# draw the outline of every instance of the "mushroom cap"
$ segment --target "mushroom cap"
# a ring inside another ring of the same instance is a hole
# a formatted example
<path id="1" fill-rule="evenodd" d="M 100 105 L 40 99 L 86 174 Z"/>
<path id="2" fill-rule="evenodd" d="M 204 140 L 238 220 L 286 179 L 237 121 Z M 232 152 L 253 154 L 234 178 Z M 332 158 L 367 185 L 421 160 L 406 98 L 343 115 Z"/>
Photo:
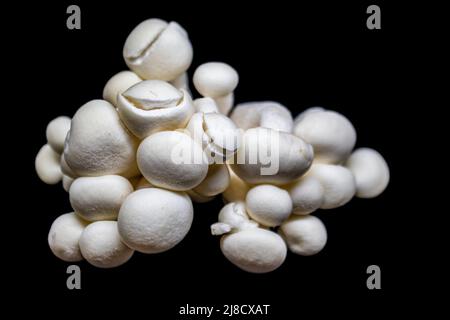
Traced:
<path id="1" fill-rule="evenodd" d="M 293 213 L 300 215 L 305 215 L 315 211 L 321 207 L 324 201 L 324 189 L 320 181 L 316 177 L 305 175 L 298 180 L 287 186 L 287 189 L 290 194 L 293 204 Z"/>
<path id="2" fill-rule="evenodd" d="M 171 249 L 183 239 L 190 229 L 193 218 L 193 208 L 191 200 L 187 194 L 182 192 L 177 192 L 156 188 L 147 188 L 138 190 L 129 195 L 122 205 L 118 219 L 119 232 L 124 242 L 130 247 L 140 252 L 147 253 L 158 253 Z"/>
<path id="3" fill-rule="evenodd" d="M 291 133 L 293 128 L 293 119 L 290 111 L 284 106 L 277 102 L 271 101 L 258 101 L 256 102 L 250 102 L 238 104 L 233 110 L 230 116 L 239 128 L 246 130 L 251 128 L 262 127 L 281 131 Z"/>
<path id="4" fill-rule="evenodd" d="M 99 176 L 111 174 L 115 174 L 128 177 L 135 176 L 138 172 L 136 162 L 136 151 L 138 144 L 137 140 L 127 129 L 120 119 L 118 114 L 113 105 L 106 101 L 102 100 L 92 100 L 79 108 L 72 119 L 71 128 L 68 134 L 65 145 L 64 156 L 65 160 L 74 173 L 79 176 Z"/>
<path id="5" fill-rule="evenodd" d="M 356 183 L 356 196 L 362 198 L 372 198 L 377 196 L 383 192 L 389 183 L 390 175 L 389 168 L 385 160 L 380 153 L 373 149 L 367 148 L 360 148 L 355 150 L 347 160 L 345 165 L 354 175 Z"/>
<path id="6" fill-rule="evenodd" d="M 71 206 L 79 216 L 88 221 L 109 220 L 116 220 L 121 206 L 126 197 L 133 191 L 133 187 L 127 179 L 121 176 L 115 175 L 107 175 L 99 177 L 82 177 L 75 179 L 71 186 L 69 194 Z"/>
<path id="7" fill-rule="evenodd" d="M 282 238 L 274 232 L 258 228 L 252 228 L 229 234 L 222 236 L 220 244 L 221 249 L 226 258 L 232 263 L 243 270 L 254 273 L 265 273 L 273 271 L 282 265 L 286 257 L 287 250 L 286 245 Z"/>
<path id="8" fill-rule="evenodd" d="M 316 254 L 323 249 L 327 241 L 327 232 L 325 226 L 319 218 L 311 215 L 304 216 L 293 216 L 279 227 L 279 233 L 286 242 L 289 250 L 298 255 L 308 256 Z"/>
<path id="9" fill-rule="evenodd" d="M 121 118 L 131 132 L 136 136 L 142 139 L 156 132 L 168 130 L 173 130 L 185 127 L 195 110 L 190 96 L 184 89 L 178 90 L 170 84 L 166 82 L 158 80 L 147 80 L 138 83 L 117 96 L 118 106 L 118 111 Z"/>
<path id="10" fill-rule="evenodd" d="M 193 105 L 194 105 L 196 112 L 211 113 L 219 113 L 219 110 L 217 105 L 214 99 L 208 97 L 204 97 L 202 98 L 198 98 L 193 101 Z"/>
<path id="11" fill-rule="evenodd" d="M 199 185 L 207 175 L 208 169 L 208 162 L 205 154 L 202 149 L 189 135 L 176 131 L 162 131 L 154 134 L 146 138 L 140 145 L 137 152 L 137 159 L 139 168 L 142 174 L 152 185 L 172 190 L 183 191 L 191 189 Z"/>
<path id="12" fill-rule="evenodd" d="M 131 71 L 125 70 L 127 71 L 122 71 L 116 74 L 109 79 L 106 84 L 103 90 L 103 99 L 111 103 L 116 107 L 118 106 L 117 99 L 118 95 L 122 93 L 128 89 L 132 86 L 142 81 L 142 80 L 138 75 Z"/>
<path id="13" fill-rule="evenodd" d="M 246 205 L 247 211 L 250 217 L 261 224 L 270 227 L 280 226 L 291 214 L 293 209 L 293 205 L 289 193 L 285 190 L 275 186 L 265 184 L 267 185 L 259 185 L 252 188 L 248 191 L 246 198 Z"/>
<path id="14" fill-rule="evenodd" d="M 342 206 L 351 200 L 351 198 L 355 195 L 356 187 L 354 177 L 350 170 L 342 166 L 325 164 L 313 164 L 307 174 L 308 177 L 312 176 L 319 180 L 324 190 L 324 196 L 323 203 L 320 208 L 323 209 L 330 209 Z"/>
<path id="15" fill-rule="evenodd" d="M 260 127 L 249 129 L 245 132 L 242 139 L 242 143 L 233 160 L 229 162 L 232 169 L 239 177 L 248 183 L 253 184 L 269 184 L 282 185 L 290 182 L 300 177 L 308 170 L 311 165 L 314 155 L 312 147 L 301 139 L 291 134 L 266 128 Z"/>
<path id="16" fill-rule="evenodd" d="M 51 226 L 48 236 L 48 243 L 50 248 L 54 255 L 63 260 L 69 262 L 75 262 L 83 260 L 79 246 L 79 240 L 84 229 L 89 223 L 71 212 L 62 215 L 55 219 Z"/>
<path id="17" fill-rule="evenodd" d="M 49 144 L 45 144 L 47 145 L 42 146 L 37 155 L 35 159 L 35 169 L 37 174 L 42 181 L 47 184 L 55 184 L 62 180 L 62 175 L 60 163 L 60 156 Z"/>
<path id="18" fill-rule="evenodd" d="M 340 164 L 347 159 L 355 145 L 356 141 L 356 133 L 355 129 L 349 120 L 341 114 L 333 111 L 324 111 L 316 110 L 305 113 L 301 119 L 297 123 L 294 129 L 294 134 L 313 146 L 315 157 L 314 161 L 317 163 Z"/>
<path id="19" fill-rule="evenodd" d="M 185 72 L 189 67 L 192 61 L 193 53 L 193 49 L 186 32 L 178 23 L 174 22 L 168 23 L 159 19 L 149 19 L 142 22 L 134 28 L 126 40 L 123 50 L 124 59 L 128 67 L 143 79 L 156 79 L 168 81 L 174 80 Z"/>
<path id="20" fill-rule="evenodd" d="M 237 71 L 228 64 L 220 62 L 210 62 L 200 65 L 195 71 L 193 77 L 193 82 L 196 89 L 202 96 L 214 98 L 225 96 L 234 91 L 238 84 L 239 78 Z"/>
<path id="21" fill-rule="evenodd" d="M 46 130 L 46 137 L 48 143 L 56 153 L 61 154 L 64 149 L 64 145 L 67 133 L 70 130 L 71 120 L 68 116 L 59 116 L 48 123 Z"/>
<path id="22" fill-rule="evenodd" d="M 90 224 L 86 227 L 81 235 L 79 242 L 80 250 L 84 258 L 91 264 L 100 268 L 111 268 L 119 266 L 128 261 L 133 255 L 134 251 L 123 243 L 119 234 L 116 221 L 97 221 Z"/>

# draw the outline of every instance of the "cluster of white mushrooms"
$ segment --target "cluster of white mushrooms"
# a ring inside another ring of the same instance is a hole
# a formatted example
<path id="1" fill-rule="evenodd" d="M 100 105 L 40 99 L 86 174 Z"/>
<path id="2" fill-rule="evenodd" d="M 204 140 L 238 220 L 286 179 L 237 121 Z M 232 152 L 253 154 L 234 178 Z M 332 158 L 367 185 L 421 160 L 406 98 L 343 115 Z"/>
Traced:
<path id="1" fill-rule="evenodd" d="M 327 233 L 322 221 L 310 214 L 318 209 L 332 209 L 346 204 L 352 197 L 371 198 L 380 194 L 388 185 L 389 169 L 383 157 L 373 149 L 363 148 L 355 150 L 356 132 L 349 120 L 339 113 L 318 107 L 307 109 L 294 119 L 287 108 L 278 103 L 268 101 L 237 104 L 228 116 L 234 104 L 234 91 L 238 83 L 238 73 L 226 63 L 214 62 L 202 64 L 194 71 L 193 84 L 201 97 L 192 101 L 186 72 L 192 62 L 193 50 L 186 31 L 179 24 L 158 19 L 149 19 L 139 24 L 128 37 L 122 53 L 130 71 L 122 71 L 112 77 L 105 85 L 102 100 L 93 100 L 80 107 L 72 119 L 62 116 L 51 121 L 46 128 L 47 143 L 40 149 L 35 161 L 37 174 L 43 182 L 50 184 L 62 183 L 69 196 L 73 212 L 61 215 L 52 224 L 48 238 L 50 250 L 63 261 L 75 262 L 84 259 L 96 267 L 107 268 L 119 266 L 129 260 L 135 251 L 143 253 L 158 253 L 171 249 L 185 237 L 191 226 L 193 218 L 193 202 L 207 202 L 221 194 L 226 204 L 220 211 L 217 222 L 211 226 L 212 235 L 222 235 L 220 247 L 225 257 L 238 267 L 248 272 L 261 273 L 273 271 L 284 262 L 288 250 L 300 255 L 314 255 L 326 245 Z"/>

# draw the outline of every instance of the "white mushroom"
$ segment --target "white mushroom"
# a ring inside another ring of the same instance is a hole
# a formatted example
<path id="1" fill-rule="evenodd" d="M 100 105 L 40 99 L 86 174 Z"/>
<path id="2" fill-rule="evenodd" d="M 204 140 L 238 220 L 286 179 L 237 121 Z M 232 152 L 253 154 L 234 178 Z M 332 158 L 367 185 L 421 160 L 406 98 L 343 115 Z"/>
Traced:
<path id="1" fill-rule="evenodd" d="M 232 156 L 236 151 L 240 144 L 241 136 L 241 132 L 229 118 L 224 115 L 217 113 L 208 113 L 196 112 L 191 118 L 186 128 L 190 132 L 191 136 L 198 144 L 202 145 L 210 164 L 215 163 L 223 164 L 225 160 Z"/>
<path id="2" fill-rule="evenodd" d="M 113 105 L 106 101 L 102 100 L 92 100 L 84 105 L 77 111 L 72 120 L 71 127 L 65 144 L 64 157 L 68 165 L 77 176 L 99 176 L 111 174 L 115 174 L 122 175 L 127 177 L 134 176 L 138 173 L 136 163 L 136 151 L 138 143 L 137 139 L 131 135 L 121 121 L 118 114 Z"/>
<path id="3" fill-rule="evenodd" d="M 314 161 L 317 163 L 340 164 L 345 161 L 350 154 L 356 142 L 356 132 L 350 121 L 342 115 L 333 111 L 321 111 L 317 110 L 305 113 L 303 117 L 297 123 L 294 129 L 294 134 L 313 146 L 315 157 Z"/>
<path id="4" fill-rule="evenodd" d="M 245 201 L 246 195 L 247 193 L 250 189 L 250 185 L 237 176 L 233 171 L 234 170 L 229 169 L 230 179 L 228 188 L 222 193 L 223 198 L 225 202 L 230 202 Z"/>
<path id="5" fill-rule="evenodd" d="M 192 190 L 197 194 L 206 197 L 211 197 L 219 194 L 226 190 L 229 185 L 230 181 L 230 176 L 229 171 L 227 166 L 223 164 L 213 164 L 208 167 L 208 172 L 204 180 L 197 186 Z"/>
<path id="6" fill-rule="evenodd" d="M 314 216 L 310 215 L 304 216 L 293 216 L 287 221 L 282 224 L 279 229 L 279 233 L 286 242 L 289 250 L 296 254 L 304 256 L 308 256 L 316 254 L 323 249 L 327 241 L 327 232 L 325 227 L 321 220 Z"/>
<path id="7" fill-rule="evenodd" d="M 179 90 L 166 82 L 158 80 L 147 80 L 139 83 L 133 86 L 118 96 L 118 111 L 122 119 L 128 128 L 133 134 L 142 139 L 158 131 L 173 130 L 185 127 L 195 110 L 190 96 L 184 89 Z"/>
<path id="8" fill-rule="evenodd" d="M 60 216 L 52 223 L 48 236 L 48 243 L 50 248 L 54 255 L 63 260 L 69 262 L 75 262 L 83 260 L 79 247 L 79 240 L 84 229 L 89 223 L 80 218 L 72 212 L 73 213 L 67 213 Z"/>
<path id="9" fill-rule="evenodd" d="M 265 273 L 273 271 L 282 265 L 286 257 L 287 250 L 286 245 L 282 238 L 274 232 L 258 228 L 252 228 L 222 236 L 220 244 L 222 252 L 228 260 L 238 267 L 248 272 L 257 273 Z"/>
<path id="10" fill-rule="evenodd" d="M 246 197 L 246 205 L 247 211 L 250 217 L 261 224 L 270 227 L 280 226 L 292 213 L 293 206 L 291 198 L 287 191 L 272 185 L 258 185 L 249 190 Z"/>
<path id="11" fill-rule="evenodd" d="M 91 264 L 100 268 L 111 268 L 119 266 L 128 261 L 133 255 L 134 251 L 124 244 L 121 239 L 118 230 L 116 221 L 98 221 L 92 223 L 85 228 L 82 234 L 79 242 L 80 250 L 84 258 Z"/>
<path id="12" fill-rule="evenodd" d="M 232 92 L 226 95 L 214 98 L 214 100 L 217 105 L 219 112 L 225 115 L 228 115 L 230 111 L 233 107 L 234 103 L 234 93 Z"/>
<path id="13" fill-rule="evenodd" d="M 46 130 L 46 136 L 48 143 L 56 153 L 61 154 L 64 149 L 64 144 L 66 137 L 68 131 L 70 130 L 71 120 L 69 117 L 63 116 L 59 116 L 48 123 Z"/>
<path id="14" fill-rule="evenodd" d="M 125 178 L 117 175 L 107 175 L 99 177 L 81 177 L 76 179 L 71 185 L 69 194 L 71 206 L 79 216 L 88 221 L 109 220 L 116 220 L 121 206 L 126 197 L 133 192 L 133 187 L 129 181 Z"/>
<path id="15" fill-rule="evenodd" d="M 133 72 L 128 70 L 126 71 L 122 71 L 116 74 L 109 79 L 105 86 L 103 90 L 103 99 L 109 102 L 117 107 L 117 99 L 118 95 L 122 93 L 132 86 L 142 81 L 140 77 Z"/>
<path id="16" fill-rule="evenodd" d="M 126 40 L 123 50 L 123 55 L 126 63 L 130 69 L 144 79 L 158 79 L 168 81 L 174 80 L 186 71 L 189 67 L 191 63 L 193 55 L 193 49 L 186 32 L 178 23 L 174 22 L 168 23 L 159 19 L 149 19 L 142 22 L 134 28 Z"/>
<path id="17" fill-rule="evenodd" d="M 263 127 L 281 131 L 291 133 L 293 128 L 293 119 L 290 111 L 285 107 L 277 102 L 269 101 L 260 101 L 256 102 L 250 102 L 238 104 L 233 110 L 230 117 L 236 124 L 240 128 L 246 130 L 252 128 Z"/>
<path id="18" fill-rule="evenodd" d="M 313 164 L 307 174 L 308 177 L 313 177 L 319 180 L 324 190 L 324 196 L 323 203 L 320 208 L 323 209 L 330 209 L 339 207 L 345 205 L 355 194 L 355 180 L 353 174 L 347 168 L 338 165 L 320 164 Z"/>
<path id="19" fill-rule="evenodd" d="M 193 218 L 193 207 L 190 198 L 184 193 L 155 188 L 146 188 L 134 192 L 130 194 L 121 207 L 118 219 L 119 232 L 124 242 L 130 247 L 138 251 L 145 253 L 156 253 L 165 251 L 170 249 L 180 242 L 187 234 L 191 226 Z"/>
<path id="20" fill-rule="evenodd" d="M 234 68 L 225 63 L 219 62 L 210 62 L 200 65 L 195 71 L 193 77 L 193 82 L 196 89 L 202 96 L 214 98 L 225 96 L 234 91 L 238 84 L 239 78 L 238 74 Z"/>
<path id="21" fill-rule="evenodd" d="M 208 162 L 205 154 L 202 149 L 189 135 L 176 131 L 162 131 L 154 134 L 143 140 L 137 151 L 137 159 L 139 168 L 142 174 L 152 185 L 172 190 L 181 191 L 192 189 L 201 183 L 206 176 L 208 171 Z"/>
<path id="22" fill-rule="evenodd" d="M 382 155 L 375 150 L 368 148 L 361 148 L 354 151 L 348 159 L 345 165 L 354 175 L 356 183 L 356 196 L 362 198 L 372 198 L 377 196 L 382 193 L 389 183 L 390 175 L 388 165 Z"/>
<path id="23" fill-rule="evenodd" d="M 311 113 L 315 112 L 319 112 L 326 111 L 323 107 L 317 106 L 313 107 L 311 107 L 305 110 L 296 116 L 294 120 L 294 127 L 302 120 L 303 120 L 305 116 Z"/>
<path id="24" fill-rule="evenodd" d="M 324 189 L 322 185 L 318 179 L 312 176 L 307 175 L 302 177 L 298 180 L 286 187 L 290 195 L 293 202 L 293 213 L 299 215 L 305 215 L 313 212 L 318 209 L 323 205 L 324 199 Z"/>
<path id="25" fill-rule="evenodd" d="M 244 133 L 241 145 L 237 152 L 236 156 L 229 162 L 233 171 L 242 179 L 248 183 L 255 184 L 260 184 L 264 183 L 280 185 L 288 183 L 302 176 L 308 169 L 312 162 L 314 154 L 311 146 L 299 138 L 291 134 L 261 127 L 249 129 Z"/>
<path id="26" fill-rule="evenodd" d="M 62 180 L 62 174 L 60 164 L 60 155 L 54 151 L 48 143 L 40 149 L 36 157 L 35 162 L 35 170 L 39 177 L 44 183 L 49 184 L 55 184 Z"/>
<path id="27" fill-rule="evenodd" d="M 196 112 L 211 113 L 219 113 L 219 111 L 218 107 L 214 99 L 207 97 L 203 97 L 205 98 L 198 98 L 194 100 L 193 104 L 195 108 Z"/>

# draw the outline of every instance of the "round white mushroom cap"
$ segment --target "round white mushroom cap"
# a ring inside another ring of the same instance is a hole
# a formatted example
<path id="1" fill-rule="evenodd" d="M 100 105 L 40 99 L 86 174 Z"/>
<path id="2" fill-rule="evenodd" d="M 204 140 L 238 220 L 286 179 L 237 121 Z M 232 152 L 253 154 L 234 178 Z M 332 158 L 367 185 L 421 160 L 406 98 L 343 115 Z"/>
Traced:
<path id="1" fill-rule="evenodd" d="M 240 202 L 235 202 L 229 203 L 222 208 L 219 213 L 218 219 L 219 223 L 223 223 L 229 225 L 231 229 L 229 230 L 234 231 L 246 230 L 245 229 L 258 227 L 258 223 L 250 219 L 247 213 L 246 208 L 244 202 L 238 201 Z"/>
<path id="2" fill-rule="evenodd" d="M 280 226 L 291 214 L 293 209 L 293 205 L 289 193 L 285 190 L 275 186 L 265 184 L 267 185 L 259 185 L 252 188 L 248 191 L 246 198 L 246 205 L 247 211 L 250 217 L 261 224 L 270 227 Z"/>
<path id="3" fill-rule="evenodd" d="M 315 157 L 314 161 L 317 163 L 340 164 L 347 159 L 355 145 L 356 141 L 356 132 L 350 121 L 342 115 L 333 111 L 321 111 L 317 110 L 305 113 L 297 123 L 294 129 L 294 134 L 313 146 Z"/>
<path id="4" fill-rule="evenodd" d="M 197 194 L 206 197 L 211 197 L 217 195 L 221 193 L 228 188 L 230 181 L 230 176 L 229 171 L 227 165 L 223 164 L 213 164 L 208 167 L 208 172 L 204 180 L 197 186 L 192 190 Z"/>
<path id="5" fill-rule="evenodd" d="M 60 163 L 60 155 L 51 148 L 50 144 L 45 144 L 47 145 L 42 146 L 37 155 L 35 159 L 35 169 L 37 174 L 42 181 L 47 184 L 55 184 L 62 180 L 62 175 Z"/>
<path id="6" fill-rule="evenodd" d="M 77 214 L 86 220 L 90 221 L 107 220 L 116 220 L 121 206 L 126 197 L 133 191 L 133 187 L 127 179 L 121 176 L 115 175 L 108 175 L 99 177 L 82 177 L 75 179 L 70 188 L 69 196 L 71 205 Z"/>
<path id="7" fill-rule="evenodd" d="M 119 266 L 125 263 L 132 257 L 134 250 L 131 249 L 123 243 L 119 234 L 116 221 L 96 221 L 87 226 L 84 230 L 79 241 L 80 250 L 84 258 L 91 264 L 100 268 L 111 268 Z"/>
<path id="8" fill-rule="evenodd" d="M 293 216 L 287 221 L 282 224 L 279 229 L 279 233 L 287 243 L 289 250 L 298 255 L 308 256 L 316 254 L 323 249 L 327 241 L 327 232 L 325 226 L 319 218 L 311 215 L 307 215 L 305 216 Z"/>
<path id="9" fill-rule="evenodd" d="M 128 177 L 135 176 L 138 172 L 136 162 L 136 151 L 138 143 L 137 139 L 130 133 L 120 119 L 118 114 L 113 105 L 106 101 L 102 100 L 92 100 L 79 108 L 72 119 L 71 128 L 67 136 L 64 153 L 65 160 L 74 173 L 79 176 L 99 176 L 111 174 L 115 174 Z"/>
<path id="10" fill-rule="evenodd" d="M 324 189 L 322 185 L 318 179 L 312 176 L 307 175 L 302 177 L 288 186 L 287 189 L 289 191 L 291 198 L 293 202 L 293 213 L 300 215 L 305 215 L 313 212 L 318 209 L 323 205 L 324 199 Z"/>
<path id="11" fill-rule="evenodd" d="M 79 244 L 79 240 L 84 229 L 89 223 L 76 215 L 73 213 L 67 213 L 60 216 L 52 223 L 48 236 L 48 243 L 50 248 L 54 255 L 63 260 L 69 262 L 74 262 L 81 261 L 83 258 L 80 251 Z"/>
<path id="12" fill-rule="evenodd" d="M 211 62 L 200 65 L 195 71 L 193 77 L 193 82 L 196 89 L 202 96 L 214 98 L 225 96 L 234 91 L 238 84 L 239 78 L 237 71 L 228 64 L 220 62 Z"/>
<path id="13" fill-rule="evenodd" d="M 166 82 L 158 80 L 147 80 L 138 83 L 117 96 L 118 104 L 118 111 L 122 120 L 133 134 L 142 139 L 158 131 L 173 130 L 185 127 L 195 110 L 190 96 L 184 89 L 178 90 L 170 84 Z"/>
<path id="14" fill-rule="evenodd" d="M 320 208 L 323 209 L 330 209 L 342 206 L 351 200 L 351 199 L 355 194 L 356 188 L 354 176 L 347 168 L 338 165 L 320 164 L 313 164 L 307 174 L 308 177 L 314 177 L 320 181 L 324 190 L 324 196 L 323 203 Z"/>
<path id="15" fill-rule="evenodd" d="M 348 159 L 345 166 L 353 173 L 356 183 L 356 196 L 362 198 L 372 198 L 377 196 L 383 192 L 389 183 L 390 175 L 388 166 L 382 155 L 375 150 L 368 148 L 361 148 L 354 151 Z"/>
<path id="16" fill-rule="evenodd" d="M 314 155 L 312 147 L 301 139 L 291 134 L 266 128 L 256 128 L 248 129 L 243 136 L 242 143 L 235 156 L 233 163 L 229 162 L 232 169 L 239 177 L 248 183 L 253 184 L 261 184 L 265 183 L 269 184 L 282 185 L 290 182 L 302 176 L 309 168 L 313 160 Z"/>
<path id="17" fill-rule="evenodd" d="M 271 231 L 259 228 L 252 228 L 229 234 L 222 236 L 220 246 L 223 253 L 228 260 L 238 267 L 248 272 L 257 273 L 265 273 L 273 271 L 282 265 L 285 260 L 287 251 L 286 245 L 282 238 L 277 234 Z"/>
<path id="18" fill-rule="evenodd" d="M 154 134 L 144 139 L 138 149 L 137 156 L 139 168 L 142 174 L 152 185 L 172 190 L 183 191 L 191 189 L 199 185 L 207 175 L 208 169 L 208 161 L 205 154 L 202 149 L 189 135 L 176 131 L 162 131 Z"/>
<path id="19" fill-rule="evenodd" d="M 168 81 L 174 80 L 186 71 L 192 62 L 193 50 L 186 31 L 177 22 L 168 22 L 158 19 L 149 19 L 142 22 L 134 28 L 126 40 L 123 50 L 124 59 L 128 67 L 143 79 L 156 79 Z"/>
<path id="20" fill-rule="evenodd" d="M 193 218 L 193 207 L 189 196 L 182 192 L 177 192 L 156 188 L 145 188 L 136 191 L 129 195 L 123 203 L 119 213 L 118 222 L 119 232 L 124 242 L 130 247 L 140 252 L 147 253 L 157 253 L 169 250 L 181 241 L 186 235 L 190 229 Z"/>
<path id="21" fill-rule="evenodd" d="M 64 116 L 59 116 L 48 123 L 46 130 L 46 136 L 48 143 L 56 153 L 61 154 L 64 149 L 64 145 L 67 133 L 70 129 L 71 123 L 71 118 Z"/>

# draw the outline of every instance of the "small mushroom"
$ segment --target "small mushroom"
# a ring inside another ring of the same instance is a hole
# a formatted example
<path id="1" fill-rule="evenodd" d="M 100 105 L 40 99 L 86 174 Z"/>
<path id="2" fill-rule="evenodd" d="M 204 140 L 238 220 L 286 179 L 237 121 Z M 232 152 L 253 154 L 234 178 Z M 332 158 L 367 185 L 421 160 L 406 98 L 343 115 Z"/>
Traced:
<path id="1" fill-rule="evenodd" d="M 318 209 L 323 205 L 324 199 L 324 189 L 321 183 L 316 177 L 307 175 L 302 177 L 298 180 L 290 184 L 287 188 L 293 202 L 293 213 L 299 215 L 305 215 L 313 212 Z"/>
<path id="2" fill-rule="evenodd" d="M 373 149 L 367 148 L 360 148 L 355 150 L 347 160 L 345 165 L 354 175 L 356 183 L 356 196 L 362 198 L 372 198 L 377 196 L 382 193 L 389 183 L 390 175 L 388 165 L 380 153 Z"/>
<path id="3" fill-rule="evenodd" d="M 166 82 L 158 80 L 147 80 L 139 83 L 131 87 L 117 97 L 118 103 L 118 111 L 121 118 L 132 133 L 136 136 L 142 139 L 156 132 L 168 130 L 173 130 L 185 127 L 195 110 L 190 96 L 184 89 L 179 90 Z"/>
<path id="4" fill-rule="evenodd" d="M 137 160 L 139 168 L 142 174 L 152 185 L 163 188 L 179 191 L 184 191 L 194 188 L 200 184 L 206 176 L 208 171 L 208 161 L 206 156 L 202 149 L 189 135 L 176 131 L 163 131 L 151 135 L 141 142 L 137 152 Z"/>
<path id="5" fill-rule="evenodd" d="M 287 191 L 272 185 L 259 185 L 250 189 L 246 197 L 246 205 L 247 211 L 250 217 L 261 224 L 270 227 L 275 227 L 281 225 L 292 213 L 293 206 L 291 198 Z"/>
<path id="6" fill-rule="evenodd" d="M 234 233 L 226 234 L 221 238 L 220 247 L 225 257 L 236 266 L 245 271 L 255 273 L 265 273 L 273 271 L 282 265 L 285 260 L 287 252 L 286 244 L 279 235 L 271 231 L 259 228 L 251 228 Z"/>
<path id="7" fill-rule="evenodd" d="M 119 234 L 116 221 L 96 221 L 87 226 L 82 233 L 79 242 L 80 251 L 88 263 L 100 268 L 111 268 L 119 266 L 128 261 L 135 252 L 123 243 Z"/>
<path id="8" fill-rule="evenodd" d="M 129 195 L 122 205 L 118 219 L 118 224 L 119 232 L 124 242 L 131 248 L 144 253 L 157 253 L 169 250 L 181 241 L 186 235 L 190 229 L 193 218 L 193 207 L 190 199 L 184 192 L 177 192 L 156 188 L 144 188 Z"/>
<path id="9" fill-rule="evenodd" d="M 314 155 L 312 147 L 301 139 L 291 134 L 266 128 L 255 128 L 249 129 L 244 133 L 241 145 L 233 159 L 229 161 L 230 166 L 237 175 L 246 182 L 252 184 L 269 184 L 282 185 L 290 182 L 300 177 L 308 170 L 311 165 Z"/>
<path id="10" fill-rule="evenodd" d="M 62 177 L 60 162 L 60 156 L 48 143 L 40 149 L 35 159 L 35 170 L 39 177 L 44 183 L 49 184 L 55 184 L 61 181 Z"/>
<path id="11" fill-rule="evenodd" d="M 59 116 L 51 121 L 47 126 L 46 131 L 46 137 L 48 143 L 56 153 L 61 154 L 64 149 L 64 145 L 67 133 L 70 129 L 71 123 L 71 118 L 64 116 Z"/>
<path id="12" fill-rule="evenodd" d="M 208 172 L 204 180 L 197 186 L 192 190 L 197 194 L 206 197 L 212 197 L 217 195 L 221 193 L 226 190 L 229 185 L 230 181 L 230 176 L 229 171 L 227 166 L 223 164 L 213 164 L 208 167 Z"/>
<path id="13" fill-rule="evenodd" d="M 308 256 L 316 254 L 323 249 L 327 241 L 327 232 L 325 227 L 321 220 L 314 216 L 310 215 L 304 216 L 293 216 L 281 225 L 278 232 L 286 242 L 290 251 L 296 254 L 304 256 Z"/>
<path id="14" fill-rule="evenodd" d="M 71 205 L 77 214 L 84 219 L 89 221 L 108 220 L 116 220 L 121 206 L 126 197 L 133 191 L 133 187 L 129 181 L 123 177 L 115 175 L 108 175 L 99 177 L 82 177 L 75 179 L 70 188 L 69 196 Z"/>
<path id="15" fill-rule="evenodd" d="M 239 78 L 238 74 L 235 69 L 227 64 L 220 62 L 211 62 L 200 65 L 195 71 L 193 77 L 193 82 L 196 89 L 202 96 L 207 97 L 216 98 L 225 96 L 234 91 L 238 84 Z"/>
<path id="16" fill-rule="evenodd" d="M 350 121 L 342 115 L 333 111 L 320 111 L 320 109 L 316 109 L 302 114 L 294 129 L 294 134 L 313 146 L 315 156 L 314 163 L 340 164 L 344 162 L 350 154 L 356 142 L 356 132 Z"/>
<path id="17" fill-rule="evenodd" d="M 99 176 L 113 174 L 121 175 L 126 177 L 135 176 L 138 172 L 136 162 L 136 151 L 138 144 L 137 139 L 126 129 L 113 105 L 106 101 L 102 100 L 93 100 L 80 107 L 72 119 L 71 128 L 66 139 L 64 154 L 64 158 L 71 170 L 78 176 Z"/>
<path id="18" fill-rule="evenodd" d="M 60 216 L 52 223 L 48 236 L 48 243 L 50 248 L 54 255 L 63 260 L 69 262 L 75 262 L 83 260 L 79 246 L 79 240 L 84 229 L 89 223 L 71 212 L 72 213 L 67 213 Z"/>
<path id="19" fill-rule="evenodd" d="M 193 50 L 186 31 L 177 22 L 168 22 L 158 19 L 149 19 L 142 22 L 134 28 L 126 40 L 123 50 L 123 56 L 128 67 L 143 79 L 156 79 L 168 81 L 174 80 L 185 72 L 189 67 L 192 61 L 193 54 Z"/>
<path id="20" fill-rule="evenodd" d="M 324 190 L 324 196 L 323 203 L 320 208 L 323 209 L 330 209 L 342 206 L 348 202 L 355 194 L 355 180 L 353 175 L 350 170 L 342 166 L 325 164 L 313 164 L 307 174 L 308 177 L 313 177 L 319 180 Z"/>

